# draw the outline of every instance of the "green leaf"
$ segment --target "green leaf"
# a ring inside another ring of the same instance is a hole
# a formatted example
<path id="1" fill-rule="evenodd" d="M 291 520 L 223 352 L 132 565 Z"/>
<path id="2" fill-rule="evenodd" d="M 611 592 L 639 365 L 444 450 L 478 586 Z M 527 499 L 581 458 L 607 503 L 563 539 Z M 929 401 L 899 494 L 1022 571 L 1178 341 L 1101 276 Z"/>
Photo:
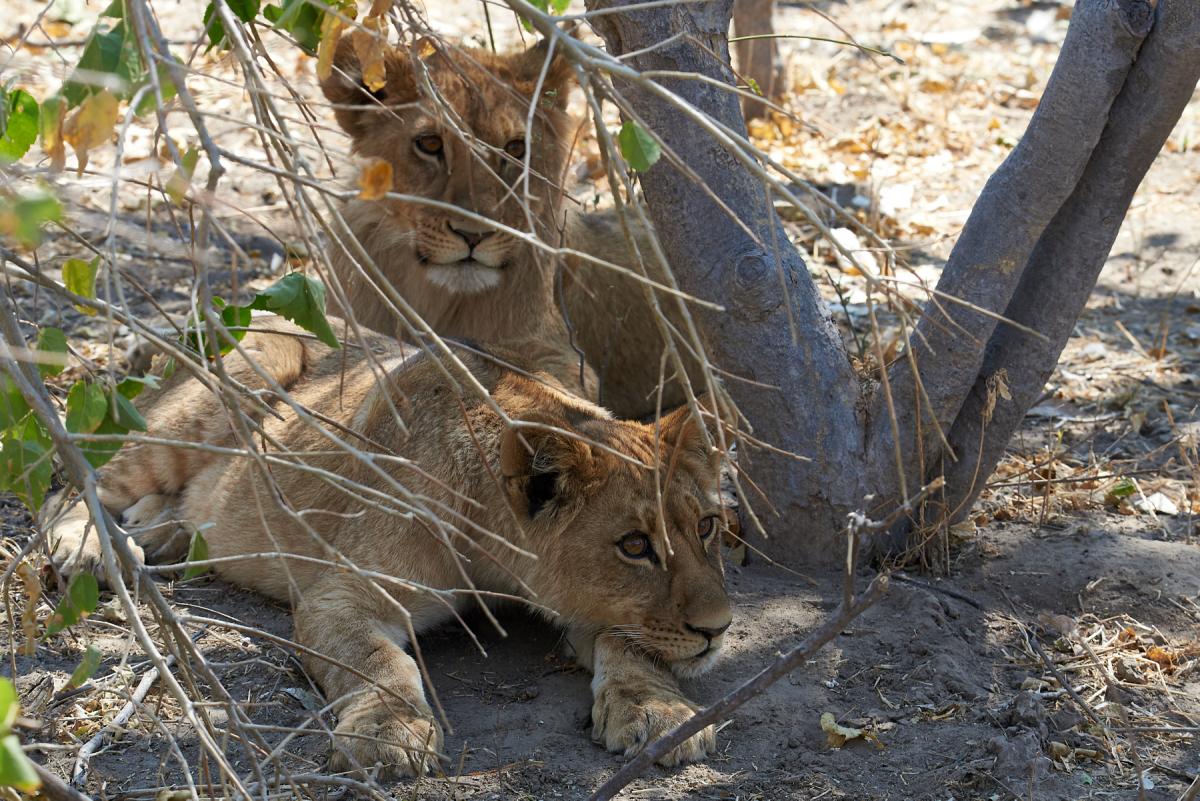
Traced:
<path id="1" fill-rule="evenodd" d="M 156 71 L 158 80 L 159 88 L 163 104 L 169 103 L 177 94 L 178 90 L 171 76 L 170 71 L 166 64 L 159 63 Z M 158 105 L 158 97 L 152 90 L 144 95 L 135 108 L 136 115 L 140 116 L 155 109 Z M 146 81 L 150 80 L 147 73 Z"/>
<path id="2" fill-rule="evenodd" d="M 80 686 L 94 675 L 101 662 L 101 652 L 93 646 L 89 645 L 86 650 L 80 663 L 70 676 L 66 689 L 73 689 Z"/>
<path id="3" fill-rule="evenodd" d="M 296 40 L 300 47 L 310 55 L 315 55 L 320 39 L 320 31 L 324 12 L 305 0 L 284 0 L 281 6 L 268 6 L 262 9 L 263 16 L 273 23 L 275 28 L 290 33 Z"/>
<path id="4" fill-rule="evenodd" d="M 241 341 L 245 336 L 252 320 L 252 308 L 231 305 L 224 307 L 221 311 L 222 322 L 236 341 Z"/>
<path id="5" fill-rule="evenodd" d="M 274 312 L 299 325 L 306 330 L 316 335 L 319 340 L 335 349 L 340 347 L 336 337 L 325 316 L 325 289 L 321 283 L 299 272 L 293 272 L 255 296 L 249 308 Z"/>
<path id="6" fill-rule="evenodd" d="M 99 22 L 89 36 L 75 70 L 63 85 L 61 93 L 69 109 L 79 105 L 88 95 L 106 88 L 119 98 L 130 99 L 149 79 L 149 70 L 142 58 L 136 35 L 129 29 L 123 0 L 114 0 L 100 16 L 118 20 L 111 28 Z M 136 113 L 141 114 L 153 108 L 158 100 L 151 95 L 137 106 Z M 168 79 L 161 82 L 164 102 L 174 95 L 175 88 Z M 161 64 L 157 69 L 160 79 L 167 74 Z"/>
<path id="7" fill-rule="evenodd" d="M 11 734 L 0 739 L 0 786 L 8 786 L 28 794 L 36 792 L 41 786 L 41 782 L 31 762 L 22 749 L 18 737 Z"/>
<path id="8" fill-rule="evenodd" d="M 187 562 L 203 561 L 209 559 L 209 552 L 207 542 L 198 528 L 192 537 L 187 558 Z M 184 571 L 183 580 L 189 580 L 202 575 L 209 569 L 205 566 L 190 566 Z"/>
<path id="9" fill-rule="evenodd" d="M 1106 493 L 1105 500 L 1110 506 L 1119 506 L 1122 499 L 1133 495 L 1136 491 L 1136 486 L 1129 478 L 1123 478 Z"/>
<path id="10" fill-rule="evenodd" d="M 143 376 L 129 376 L 117 385 L 117 391 L 125 397 L 131 400 L 135 399 L 145 388 L 158 389 L 161 383 L 158 376 L 148 374 Z"/>
<path id="11" fill-rule="evenodd" d="M 16 385 L 9 376 L 3 374 L 0 378 L 0 430 L 6 431 L 14 426 L 26 417 L 30 410 L 28 405 Z"/>
<path id="12" fill-rule="evenodd" d="M 0 735 L 6 735 L 10 733 L 13 725 L 19 714 L 19 699 L 14 685 L 8 678 L 0 677 Z"/>
<path id="13" fill-rule="evenodd" d="M 181 166 L 177 168 L 165 186 L 165 192 L 177 203 L 181 203 L 185 192 L 190 185 L 200 154 L 196 147 L 190 147 L 181 158 Z"/>
<path id="14" fill-rule="evenodd" d="M 228 49 L 229 45 L 226 41 L 226 36 L 223 22 L 216 11 L 215 4 L 211 2 L 205 8 L 202 19 L 209 41 L 209 45 L 206 52 L 216 48 Z"/>
<path id="15" fill-rule="evenodd" d="M 640 172 L 645 172 L 661 157 L 661 148 L 658 142 L 634 120 L 628 120 L 623 125 L 618 135 L 618 143 L 622 155 L 631 168 Z"/>
<path id="16" fill-rule="evenodd" d="M 259 13 L 259 0 L 226 0 L 229 9 L 242 21 L 246 23 L 251 23 Z"/>
<path id="17" fill-rule="evenodd" d="M 99 597 L 98 583 L 95 577 L 89 573 L 78 573 L 71 579 L 66 595 L 59 603 L 47 624 L 44 637 L 49 637 L 75 624 L 95 611 Z"/>
<path id="18" fill-rule="evenodd" d="M 37 512 L 51 484 L 52 464 L 50 449 L 39 442 L 37 436 L 25 436 L 31 426 L 27 423 L 22 433 L 8 432 L 0 441 L 0 486 L 16 495 L 33 513 Z M 37 428 L 36 421 L 30 418 L 33 428 Z"/>
<path id="19" fill-rule="evenodd" d="M 3 483 L 3 487 L 14 494 L 34 514 L 38 511 L 51 485 L 52 471 L 52 459 L 49 451 L 35 443 L 7 437 L 0 439 L 0 479 Z"/>
<path id="20" fill-rule="evenodd" d="M 123 447 L 124 443 L 120 441 L 80 441 L 79 446 L 85 458 L 93 468 L 99 468 L 105 464 Z M 128 429 L 114 422 L 110 414 L 106 414 L 105 418 L 92 433 L 98 435 L 118 435 L 128 433 Z M 106 410 L 111 410 L 106 400 Z"/>
<path id="21" fill-rule="evenodd" d="M 57 199 L 43 190 L 38 190 L 18 195 L 0 195 L 0 235 L 10 236 L 26 247 L 33 248 L 40 244 L 42 236 L 42 227 L 45 223 L 61 220 L 61 207 Z"/>
<path id="22" fill-rule="evenodd" d="M 62 269 L 63 280 L 67 290 L 77 295 L 91 299 L 96 298 L 96 284 L 100 263 L 100 256 L 96 256 L 90 262 L 80 259 L 70 259 L 65 262 Z M 76 304 L 75 309 L 88 316 L 93 316 L 97 314 L 97 310 L 92 307 Z"/>
<path id="23" fill-rule="evenodd" d="M 68 394 L 66 408 L 66 428 L 72 433 L 93 433 L 103 421 L 108 413 L 108 405 L 102 388 L 96 384 L 78 381 L 71 388 Z"/>
<path id="24" fill-rule="evenodd" d="M 3 133 L 0 137 L 0 163 L 12 162 L 22 158 L 36 140 L 39 130 L 39 109 L 36 99 L 25 90 L 16 89 L 9 93 L 0 92 L 0 98 L 5 100 L 3 111 L 4 116 L 0 123 Z"/>
<path id="25" fill-rule="evenodd" d="M 110 410 L 113 421 L 126 431 L 133 430 L 145 432 L 147 428 L 146 422 L 131 400 L 118 391 L 110 396 L 114 404 L 114 408 Z"/>
<path id="26" fill-rule="evenodd" d="M 38 369 L 42 376 L 58 375 L 65 368 L 68 352 L 67 341 L 65 335 L 59 328 L 47 327 L 40 330 L 37 343 L 37 350 L 39 354 L 45 354 L 44 358 L 39 355 L 38 360 Z"/>

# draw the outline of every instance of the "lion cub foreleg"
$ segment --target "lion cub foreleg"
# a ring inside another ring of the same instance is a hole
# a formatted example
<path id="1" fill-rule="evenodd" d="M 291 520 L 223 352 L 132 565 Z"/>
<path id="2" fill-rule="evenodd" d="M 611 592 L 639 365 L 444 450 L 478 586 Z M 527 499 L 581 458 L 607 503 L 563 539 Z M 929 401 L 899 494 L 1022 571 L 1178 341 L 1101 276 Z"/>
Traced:
<path id="1" fill-rule="evenodd" d="M 699 708 L 684 696 L 675 677 L 670 671 L 631 649 L 626 641 L 610 635 L 599 635 L 592 640 L 590 649 L 573 636 L 577 651 L 593 669 L 592 738 L 610 751 L 630 756 L 639 752 L 650 742 L 667 733 L 694 715 Z M 711 724 L 659 759 L 657 763 L 667 767 L 703 759 L 716 748 L 715 730 Z"/>
<path id="2" fill-rule="evenodd" d="M 382 777 L 420 776 L 437 763 L 443 735 L 426 699 L 418 666 L 405 649 L 407 642 L 401 612 L 365 581 L 344 574 L 327 577 L 305 591 L 294 612 L 297 643 L 356 671 L 347 670 L 333 661 L 305 653 L 304 663 L 331 702 L 338 719 L 330 768 L 334 770 L 369 769 L 379 763 Z M 415 616 L 412 606 L 430 603 L 413 592 L 401 601 Z"/>

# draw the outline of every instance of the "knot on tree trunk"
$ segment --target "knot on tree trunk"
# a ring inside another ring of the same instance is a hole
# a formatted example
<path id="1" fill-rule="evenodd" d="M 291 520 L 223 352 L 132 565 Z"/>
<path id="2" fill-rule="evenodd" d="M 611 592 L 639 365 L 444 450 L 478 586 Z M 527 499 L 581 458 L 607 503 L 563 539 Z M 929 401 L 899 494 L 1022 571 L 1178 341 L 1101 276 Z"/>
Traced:
<path id="1" fill-rule="evenodd" d="M 733 316 L 742 322 L 759 322 L 765 319 L 783 304 L 784 296 L 779 278 L 770 258 L 762 252 L 755 252 L 741 256 L 731 273 L 731 287 L 729 287 L 730 311 Z"/>
<path id="2" fill-rule="evenodd" d="M 1141 38 L 1146 36 L 1153 24 L 1157 0 L 1117 0 L 1117 5 L 1121 12 L 1121 21 L 1132 35 Z"/>

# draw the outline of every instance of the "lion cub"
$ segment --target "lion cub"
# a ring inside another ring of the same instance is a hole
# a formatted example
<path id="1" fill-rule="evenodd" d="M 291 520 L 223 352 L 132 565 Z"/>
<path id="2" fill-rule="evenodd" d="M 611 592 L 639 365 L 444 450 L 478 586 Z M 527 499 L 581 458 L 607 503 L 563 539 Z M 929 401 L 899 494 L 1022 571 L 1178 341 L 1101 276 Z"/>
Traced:
<path id="1" fill-rule="evenodd" d="M 603 409 L 567 394 L 542 375 L 525 376 L 480 355 L 459 350 L 458 356 L 490 396 L 483 398 L 452 376 L 456 368 L 380 335 L 363 348 L 332 351 L 279 318 L 258 318 L 240 348 L 263 372 L 255 373 L 241 354 L 224 357 L 230 376 L 253 388 L 287 388 L 291 401 L 274 400 L 274 415 L 258 414 L 265 457 L 259 461 L 160 445 L 128 445 L 101 471 L 101 501 L 122 520 L 139 548 L 155 558 L 182 559 L 188 538 L 161 536 L 164 509 L 203 529 L 219 577 L 293 605 L 296 642 L 338 716 L 331 770 L 383 767 L 388 775 L 419 775 L 436 761 L 443 737 L 424 692 L 422 675 L 406 648 L 414 637 L 498 593 L 526 599 L 566 629 L 582 663 L 593 671 L 593 739 L 627 756 L 692 715 L 697 707 L 683 695 L 675 677 L 699 674 L 712 666 L 732 618 L 719 551 L 718 459 L 708 451 L 701 427 L 683 409 L 663 418 L 657 427 L 615 420 Z M 210 391 L 180 373 L 142 405 L 152 435 L 233 445 L 233 431 L 218 413 L 201 420 L 195 405 Z M 82 503 L 44 524 L 64 570 L 94 569 L 98 547 Z M 711 726 L 662 759 L 664 765 L 701 759 L 716 747 Z"/>
<path id="2" fill-rule="evenodd" d="M 547 245 L 577 250 L 638 272 L 614 212 L 582 213 L 566 202 L 563 186 L 568 154 L 578 123 L 568 114 L 567 101 L 574 82 L 571 65 L 561 54 L 548 61 L 545 41 L 523 52 L 501 54 L 465 47 L 437 47 L 423 57 L 401 50 L 387 51 L 385 86 L 373 91 L 363 83 L 362 68 L 349 35 L 338 44 L 334 73 L 320 84 L 356 154 L 391 165 L 394 191 L 409 199 L 351 200 L 342 213 L 358 244 L 346 241 L 332 249 L 332 264 L 350 310 L 362 325 L 411 341 L 414 331 L 402 323 L 396 294 L 441 335 L 540 350 L 538 363 L 567 387 L 595 399 L 621 417 L 642 417 L 655 412 L 661 356 L 666 348 L 641 282 L 577 256 L 568 256 L 557 293 L 555 283 L 556 258 L 486 220 L 534 235 Z M 630 218 L 631 234 L 653 280 L 666 284 L 665 275 L 652 263 L 651 232 Z M 686 400 L 680 384 L 667 375 L 662 408 L 672 408 Z M 674 331 L 687 330 L 674 300 L 662 294 L 660 305 Z M 689 345 L 679 344 L 693 386 L 703 387 L 702 373 Z"/>

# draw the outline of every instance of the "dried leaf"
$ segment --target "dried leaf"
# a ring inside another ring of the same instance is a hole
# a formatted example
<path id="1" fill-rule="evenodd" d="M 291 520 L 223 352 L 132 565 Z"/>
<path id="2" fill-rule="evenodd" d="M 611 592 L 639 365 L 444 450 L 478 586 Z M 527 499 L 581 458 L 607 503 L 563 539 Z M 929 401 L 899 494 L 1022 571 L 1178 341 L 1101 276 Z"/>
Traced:
<path id="1" fill-rule="evenodd" d="M 82 103 L 79 108 L 63 126 L 63 139 L 75 150 L 78 161 L 78 174 L 82 174 L 88 162 L 88 152 L 108 142 L 111 137 L 118 118 L 118 99 L 106 90 L 88 96 Z"/>
<path id="2" fill-rule="evenodd" d="M 393 172 L 391 163 L 383 160 L 376 160 L 364 169 L 360 175 L 359 181 L 360 191 L 358 197 L 363 200 L 377 200 L 384 197 L 386 193 L 392 189 L 393 183 Z"/>
<path id="3" fill-rule="evenodd" d="M 386 84 L 386 68 L 385 64 L 386 46 L 386 31 L 384 18 L 380 16 L 369 16 L 363 20 L 361 29 L 354 30 L 351 35 L 351 40 L 361 67 L 361 80 L 368 90 L 374 92 L 384 88 Z"/>
<path id="4" fill-rule="evenodd" d="M 56 172 L 62 169 L 65 163 L 65 151 L 63 139 L 63 130 L 66 105 L 62 98 L 56 96 L 48 99 L 42 103 L 39 121 L 41 146 L 43 150 L 50 159 L 50 168 Z"/>
<path id="5" fill-rule="evenodd" d="M 1173 670 L 1176 664 L 1176 655 L 1170 651 L 1160 646 L 1153 646 L 1145 654 L 1147 658 L 1156 663 L 1168 671 Z"/>
<path id="6" fill-rule="evenodd" d="M 317 49 L 317 62 L 316 73 L 319 80 L 324 80 L 330 77 L 332 70 L 333 60 L 341 34 L 346 25 L 342 17 L 354 18 L 356 14 L 356 3 L 352 2 L 330 3 L 330 10 L 325 12 L 322 17 L 320 29 L 320 39 Z"/>
<path id="7" fill-rule="evenodd" d="M 37 640 L 37 606 L 41 596 L 41 583 L 35 571 L 27 561 L 23 561 L 17 566 L 16 573 L 22 582 L 27 596 L 26 601 L 21 617 L 21 627 L 24 643 L 21 649 L 22 655 L 31 656 L 36 652 Z"/>

